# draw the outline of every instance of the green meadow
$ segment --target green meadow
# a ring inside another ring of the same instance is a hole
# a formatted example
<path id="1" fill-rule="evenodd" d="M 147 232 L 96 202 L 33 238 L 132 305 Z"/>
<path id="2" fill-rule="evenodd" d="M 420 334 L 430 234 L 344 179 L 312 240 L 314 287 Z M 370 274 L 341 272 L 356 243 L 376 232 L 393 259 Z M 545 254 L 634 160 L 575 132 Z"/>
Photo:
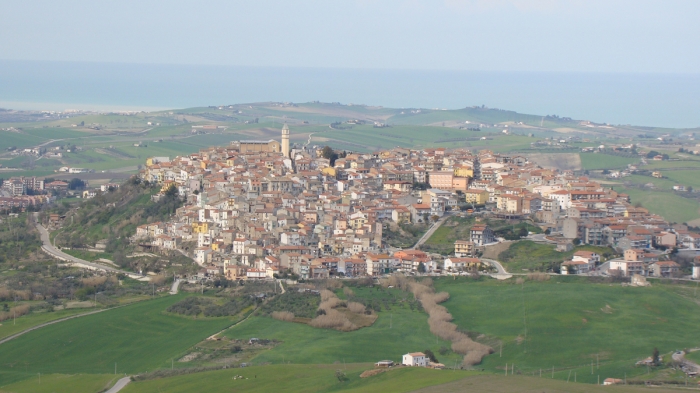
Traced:
<path id="1" fill-rule="evenodd" d="M 450 292 L 450 299 L 443 304 L 452 314 L 457 325 L 474 336 L 484 335 L 484 339 L 494 348 L 495 353 L 485 358 L 480 367 L 496 372 L 503 372 L 506 363 L 522 374 L 539 375 L 540 369 L 551 377 L 553 367 L 555 379 L 567 379 L 570 371 L 572 380 L 575 374 L 579 382 L 596 383 L 598 378 L 643 376 L 647 371 L 645 367 L 635 367 L 636 362 L 651 355 L 655 346 L 663 354 L 682 348 L 698 346 L 700 341 L 696 333 L 700 318 L 700 306 L 689 287 L 665 284 L 654 281 L 650 287 L 632 287 L 609 283 L 590 283 L 586 278 L 558 276 L 544 282 L 527 281 L 517 285 L 514 278 L 506 281 L 441 278 L 434 281 L 437 290 Z"/>
<path id="2" fill-rule="evenodd" d="M 613 186 L 614 190 L 618 192 L 629 194 L 633 204 L 638 202 L 651 212 L 660 215 L 670 222 L 683 223 L 700 218 L 700 204 L 697 200 L 685 198 L 666 191 L 647 190 L 643 190 L 635 188 L 628 188 L 621 186 Z"/>
<path id="3" fill-rule="evenodd" d="M 472 371 L 460 371 L 432 370 L 424 368 L 404 368 L 390 371 L 368 378 L 360 378 L 359 375 L 365 370 L 373 368 L 373 364 L 329 364 L 327 365 L 276 365 L 230 369 L 150 380 L 133 382 L 124 389 L 123 393 L 157 392 L 180 393 L 200 391 L 225 392 L 229 391 L 258 393 L 271 392 L 295 392 L 314 393 L 339 391 L 348 392 L 376 392 L 393 393 L 408 392 L 434 385 L 443 384 L 478 374 Z M 347 380 L 342 382 L 335 377 L 338 370 L 345 373 Z M 242 376 L 242 379 L 234 379 L 233 376 Z"/>
<path id="4" fill-rule="evenodd" d="M 379 304 L 382 310 L 378 314 L 378 318 L 372 326 L 349 332 L 342 332 L 330 329 L 315 328 L 305 324 L 281 321 L 266 317 L 253 317 L 225 332 L 226 337 L 246 340 L 254 337 L 280 341 L 274 348 L 255 357 L 252 362 L 256 364 L 265 363 L 277 364 L 287 362 L 303 364 L 364 363 L 388 359 L 400 362 L 402 354 L 431 349 L 440 361 L 447 365 L 452 365 L 456 362 L 460 362 L 462 357 L 449 351 L 445 356 L 438 353 L 441 347 L 450 348 L 450 342 L 438 339 L 430 333 L 427 321 L 427 314 L 417 309 L 411 310 L 402 299 L 412 300 L 412 295 L 395 289 L 391 290 L 358 288 L 353 288 L 357 296 L 367 299 L 367 303 L 374 301 Z M 397 304 L 386 303 L 382 300 L 388 294 L 400 300 Z"/>
<path id="5" fill-rule="evenodd" d="M 0 393 L 54 393 L 59 392 L 82 393 L 92 393 L 104 391 L 113 385 L 122 375 L 98 374 L 42 374 L 41 377 L 38 373 L 33 376 L 22 381 L 9 384 L 4 386 L 0 386 Z"/>
<path id="6" fill-rule="evenodd" d="M 92 315 L 70 320 L 30 332 L 16 339 L 0 345 L 0 385 L 34 375 L 39 372 L 68 374 L 75 373 L 113 373 L 116 362 L 118 373 L 136 374 L 162 367 L 169 366 L 173 358 L 177 359 L 194 344 L 232 324 L 232 318 L 213 318 L 194 320 L 163 312 L 168 306 L 182 299 L 186 295 L 178 295 L 159 298 Z"/>

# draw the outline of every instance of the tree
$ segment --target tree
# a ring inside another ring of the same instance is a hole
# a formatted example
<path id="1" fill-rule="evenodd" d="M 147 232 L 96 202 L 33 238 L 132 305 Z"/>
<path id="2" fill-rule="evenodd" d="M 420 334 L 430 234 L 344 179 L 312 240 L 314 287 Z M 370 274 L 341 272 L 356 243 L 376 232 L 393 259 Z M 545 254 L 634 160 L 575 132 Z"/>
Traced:
<path id="1" fill-rule="evenodd" d="M 329 146 L 325 146 L 322 150 L 321 154 L 323 158 L 329 159 L 331 167 L 332 166 L 334 166 L 336 159 L 339 157 L 337 153 L 335 153 L 333 149 Z"/>
<path id="2" fill-rule="evenodd" d="M 656 366 L 660 365 L 661 361 L 660 359 L 659 352 L 658 348 L 655 347 L 653 351 L 652 359 L 652 363 L 655 367 Z"/>
<path id="3" fill-rule="evenodd" d="M 524 237 L 528 236 L 529 232 L 528 231 L 525 227 L 521 227 L 518 233 L 518 234 L 520 237 Z"/>
<path id="4" fill-rule="evenodd" d="M 426 271 L 425 264 L 422 262 L 420 262 L 417 268 L 418 272 L 421 273 L 425 273 Z"/>
<path id="5" fill-rule="evenodd" d="M 574 238 L 572 242 L 573 244 L 577 246 L 577 245 L 581 244 L 581 239 L 577 238 Z"/>
<path id="6" fill-rule="evenodd" d="M 551 234 L 551 229 L 549 228 L 547 228 L 544 232 L 545 235 L 547 235 Z"/>
<path id="7" fill-rule="evenodd" d="M 335 375 L 339 382 L 343 382 L 348 380 L 348 378 L 345 373 L 341 370 L 336 370 Z"/>
<path id="8" fill-rule="evenodd" d="M 68 185 L 68 189 L 72 190 L 81 189 L 85 187 L 85 183 L 80 179 L 79 178 L 75 178 L 70 180 Z"/>
<path id="9" fill-rule="evenodd" d="M 434 363 L 438 363 L 438 360 L 435 355 L 430 349 L 426 349 L 424 352 L 425 356 L 432 362 Z"/>

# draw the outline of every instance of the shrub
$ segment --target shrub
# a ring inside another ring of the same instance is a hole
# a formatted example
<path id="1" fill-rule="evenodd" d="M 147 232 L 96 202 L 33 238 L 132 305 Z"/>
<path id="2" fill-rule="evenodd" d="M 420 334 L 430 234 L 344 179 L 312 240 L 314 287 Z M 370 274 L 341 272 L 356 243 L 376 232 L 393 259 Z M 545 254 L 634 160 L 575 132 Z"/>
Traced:
<path id="1" fill-rule="evenodd" d="M 107 280 L 107 278 L 103 276 L 96 276 L 94 277 L 83 278 L 82 280 L 82 284 L 87 287 L 92 287 L 94 288 L 103 285 Z"/>
<path id="2" fill-rule="evenodd" d="M 287 311 L 275 311 L 271 313 L 271 317 L 278 320 L 285 321 L 293 321 L 295 317 L 296 316 L 292 313 Z"/>
<path id="3" fill-rule="evenodd" d="M 527 276 L 528 280 L 541 282 L 550 280 L 551 276 L 549 274 L 538 272 L 540 273 L 529 273 Z"/>
<path id="4" fill-rule="evenodd" d="M 22 316 L 28 314 L 30 310 L 30 306 L 25 304 L 10 308 L 8 312 L 4 312 L 0 313 L 0 322 Z"/>
<path id="5" fill-rule="evenodd" d="M 445 292 L 435 294 L 432 286 L 432 280 L 427 279 L 420 282 L 403 279 L 407 281 L 401 284 L 410 289 L 414 296 L 420 303 L 429 316 L 428 321 L 431 333 L 441 338 L 452 342 L 452 351 L 465 355 L 463 363 L 469 366 L 480 363 L 483 357 L 493 352 L 493 349 L 483 344 L 475 342 L 469 338 L 466 334 L 457 330 L 457 326 L 451 322 L 452 316 L 445 307 L 438 304 L 449 299 L 449 294 Z M 401 279 L 397 279 L 393 282 L 401 282 Z"/>
<path id="6" fill-rule="evenodd" d="M 358 302 L 350 302 L 347 304 L 347 308 L 351 311 L 355 313 L 361 314 L 365 312 L 366 306 Z"/>
<path id="7" fill-rule="evenodd" d="M 339 330 L 344 331 L 349 331 L 357 329 L 357 326 L 350 322 L 348 318 L 343 314 L 335 310 L 327 311 L 325 315 L 320 315 L 310 321 L 308 325 L 319 328 L 330 328 Z"/>
<path id="8" fill-rule="evenodd" d="M 322 289 L 320 292 L 322 302 L 328 300 L 332 298 L 337 298 L 335 294 L 331 291 L 326 289 Z"/>

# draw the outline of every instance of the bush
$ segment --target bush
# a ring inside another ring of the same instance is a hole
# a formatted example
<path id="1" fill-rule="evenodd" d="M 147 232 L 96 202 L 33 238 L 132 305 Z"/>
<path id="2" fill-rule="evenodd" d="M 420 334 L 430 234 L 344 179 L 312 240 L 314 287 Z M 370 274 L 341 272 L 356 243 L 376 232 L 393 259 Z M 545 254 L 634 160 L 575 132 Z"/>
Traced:
<path id="1" fill-rule="evenodd" d="M 278 320 L 285 321 L 293 321 L 295 317 L 293 313 L 285 311 L 275 311 L 271 313 L 271 317 Z"/>
<path id="2" fill-rule="evenodd" d="M 364 313 L 366 308 L 365 305 L 358 302 L 350 302 L 347 304 L 347 308 L 351 311 L 355 313 L 362 314 Z"/>
<path id="3" fill-rule="evenodd" d="M 320 315 L 310 321 L 308 325 L 319 328 L 330 328 L 339 330 L 344 331 L 349 331 L 357 329 L 357 326 L 351 323 L 347 317 L 343 314 L 336 310 L 330 309 L 332 310 L 326 311 L 326 315 Z"/>
<path id="4" fill-rule="evenodd" d="M 528 280 L 542 282 L 550 280 L 551 276 L 549 274 L 543 273 L 529 273 L 527 276 Z"/>
<path id="5" fill-rule="evenodd" d="M 301 292 L 289 290 L 288 291 L 271 299 L 260 308 L 261 313 L 265 315 L 271 315 L 272 312 L 279 311 L 287 311 L 293 313 L 296 317 L 312 318 L 316 315 L 316 311 L 319 307 L 320 299 L 319 295 L 309 292 Z"/>

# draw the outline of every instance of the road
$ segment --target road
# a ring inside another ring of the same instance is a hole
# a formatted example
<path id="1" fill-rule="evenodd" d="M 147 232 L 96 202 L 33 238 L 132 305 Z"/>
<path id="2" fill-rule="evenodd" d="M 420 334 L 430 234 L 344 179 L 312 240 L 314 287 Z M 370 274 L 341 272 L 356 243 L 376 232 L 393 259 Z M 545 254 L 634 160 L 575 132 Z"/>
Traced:
<path id="1" fill-rule="evenodd" d="M 672 355 L 672 359 L 675 361 L 679 363 L 690 371 L 693 371 L 697 373 L 700 373 L 700 365 L 691 361 L 686 359 L 684 355 L 686 354 L 682 351 L 678 351 L 680 352 L 674 352 Z"/>
<path id="2" fill-rule="evenodd" d="M 116 393 L 118 392 L 131 382 L 131 377 L 123 377 L 116 382 L 114 386 L 105 392 L 106 393 Z"/>
<path id="3" fill-rule="evenodd" d="M 172 295 L 176 295 L 178 292 L 178 288 L 181 282 L 181 280 L 180 279 L 176 279 L 173 283 L 171 289 L 169 293 Z"/>
<path id="4" fill-rule="evenodd" d="M 545 237 L 548 235 L 542 234 L 531 234 L 525 238 L 534 242 L 544 243 L 553 244 L 558 244 L 554 241 L 550 240 Z"/>
<path id="5" fill-rule="evenodd" d="M 433 234 L 450 216 L 449 214 L 446 214 L 442 217 L 429 228 L 426 232 L 417 242 L 413 247 L 409 248 L 410 249 L 415 249 L 417 248 L 430 238 Z"/>
<path id="6" fill-rule="evenodd" d="M 125 306 L 125 305 L 104 309 L 97 310 L 81 314 L 74 315 L 67 317 L 51 321 L 38 325 L 34 326 L 7 337 L 0 340 L 0 344 L 10 341 L 22 335 L 37 329 L 57 323 L 72 319 L 90 315 L 118 308 Z"/>
<path id="7" fill-rule="evenodd" d="M 78 258 L 72 256 L 61 251 L 52 245 L 50 239 L 48 231 L 38 222 L 38 213 L 34 213 L 32 216 L 36 227 L 39 230 L 41 239 L 43 244 L 42 250 L 48 254 L 58 259 L 92 270 L 100 270 L 109 272 L 125 274 L 131 278 L 146 281 L 151 279 L 132 272 L 129 272 L 99 264 L 94 263 Z"/>

